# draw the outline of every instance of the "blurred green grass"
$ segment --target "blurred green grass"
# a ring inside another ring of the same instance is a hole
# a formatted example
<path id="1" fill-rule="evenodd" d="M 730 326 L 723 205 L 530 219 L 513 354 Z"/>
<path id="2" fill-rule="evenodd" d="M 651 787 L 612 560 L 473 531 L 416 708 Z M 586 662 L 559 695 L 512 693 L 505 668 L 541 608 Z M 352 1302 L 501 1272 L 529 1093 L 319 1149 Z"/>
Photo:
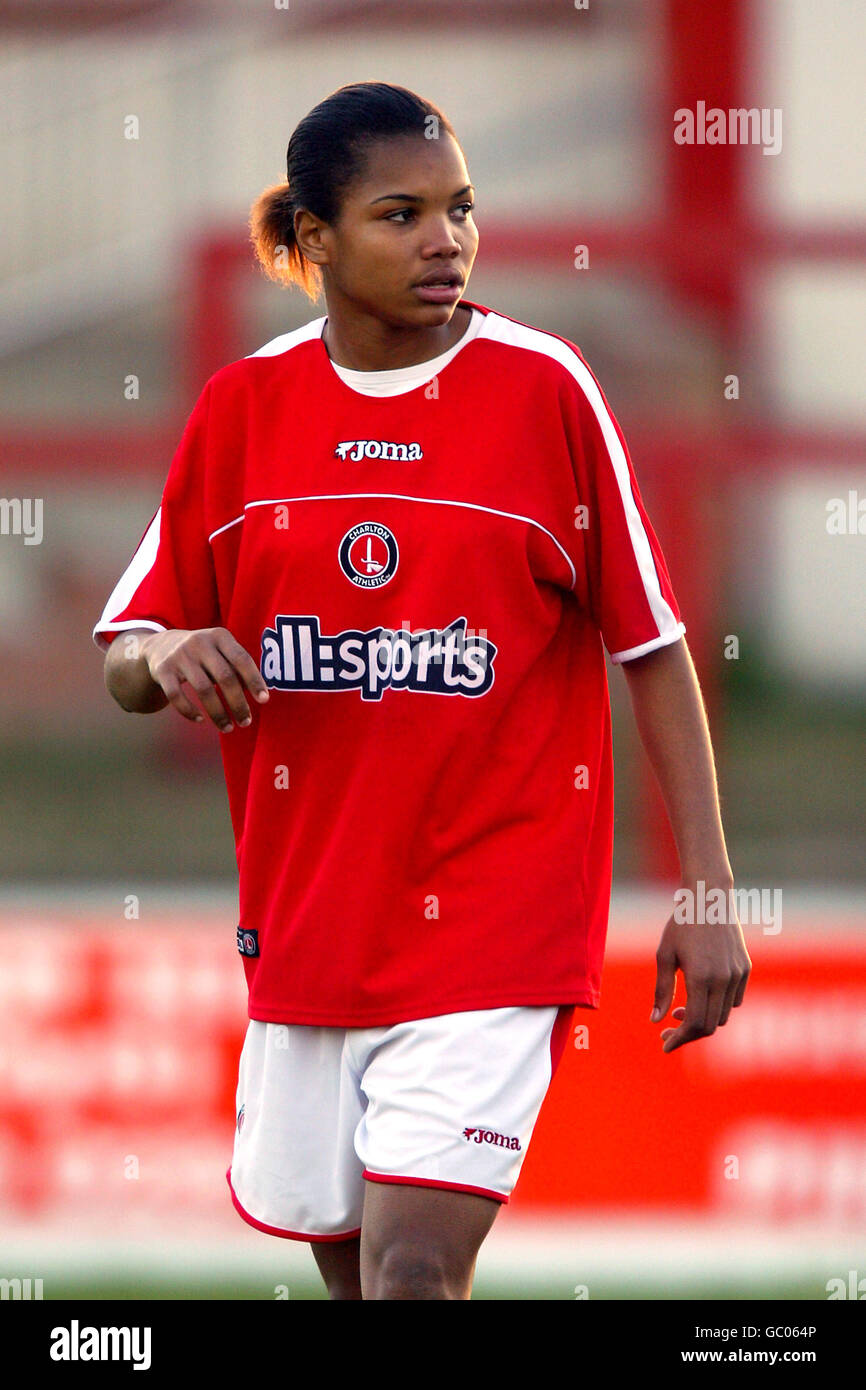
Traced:
<path id="1" fill-rule="evenodd" d="M 179 1301 L 274 1301 L 272 1285 L 263 1279 L 225 1279 L 184 1283 L 156 1278 L 124 1280 L 89 1280 L 85 1278 L 60 1282 L 50 1281 L 50 1293 L 47 1285 L 45 1300 L 82 1301 Z M 589 1301 L 753 1301 L 826 1300 L 826 1292 L 820 1279 L 769 1282 L 765 1285 L 708 1282 L 684 1291 L 683 1284 L 645 1283 L 592 1283 Z M 520 1285 L 519 1280 L 504 1282 L 478 1278 L 472 1301 L 574 1301 L 573 1287 L 560 1283 Z M 324 1286 L 320 1281 L 292 1279 L 289 1283 L 289 1301 L 327 1301 Z"/>

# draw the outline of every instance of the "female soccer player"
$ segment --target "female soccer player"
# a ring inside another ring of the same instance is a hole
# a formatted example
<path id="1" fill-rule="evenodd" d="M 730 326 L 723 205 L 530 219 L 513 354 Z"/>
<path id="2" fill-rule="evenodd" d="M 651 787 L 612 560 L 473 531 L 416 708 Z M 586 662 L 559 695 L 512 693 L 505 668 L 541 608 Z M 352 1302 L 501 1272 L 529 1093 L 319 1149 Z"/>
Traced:
<path id="1" fill-rule="evenodd" d="M 332 1299 L 469 1299 L 478 1248 L 513 1188 L 576 1007 L 597 1008 L 610 893 L 613 785 L 604 647 L 626 673 L 639 728 L 665 795 L 686 886 L 732 890 L 704 709 L 663 557 L 639 495 L 622 433 L 576 345 L 464 298 L 478 245 L 472 185 L 453 128 L 437 108 L 401 87 L 365 82 L 339 89 L 303 118 L 288 144 L 287 183 L 265 190 L 251 212 L 253 243 L 268 274 L 326 299 L 328 313 L 214 373 L 193 410 L 169 472 L 161 503 L 94 630 L 111 694 L 125 709 L 149 713 L 170 704 L 188 720 L 210 719 L 219 730 L 239 868 L 239 944 L 249 985 L 249 1024 L 241 1057 L 230 1187 L 238 1212 L 258 1229 L 310 1243 Z M 666 923 L 661 939 L 653 1019 L 667 1015 L 680 968 L 688 1001 L 661 1035 L 666 1053 L 713 1032 L 742 1001 L 751 963 L 735 913 L 720 925 Z"/>

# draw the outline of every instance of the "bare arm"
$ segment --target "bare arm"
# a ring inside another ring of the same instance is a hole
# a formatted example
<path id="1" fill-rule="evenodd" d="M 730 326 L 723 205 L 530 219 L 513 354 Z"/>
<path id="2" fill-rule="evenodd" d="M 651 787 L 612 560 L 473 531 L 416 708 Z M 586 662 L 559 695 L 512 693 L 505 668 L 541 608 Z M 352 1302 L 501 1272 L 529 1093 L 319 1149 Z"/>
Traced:
<path id="1" fill-rule="evenodd" d="M 662 1031 L 665 1052 L 710 1033 L 727 1021 L 731 1008 L 741 1005 L 751 966 L 732 897 L 733 876 L 724 839 L 711 741 L 699 685 L 685 639 L 676 642 L 623 665 L 640 736 L 660 784 L 680 858 L 681 886 L 697 895 L 696 885 L 703 881 L 705 894 L 717 889 L 724 895 L 725 909 L 723 922 L 677 922 L 672 915 L 664 929 L 657 954 L 657 980 L 653 1020 L 663 1018 L 673 1001 L 677 968 L 684 972 L 687 1006 L 674 1011 L 674 1016 L 683 1020 L 680 1027 Z"/>
<path id="2" fill-rule="evenodd" d="M 196 694 L 210 719 L 224 734 L 233 731 L 232 715 L 242 728 L 251 722 L 250 710 L 244 695 L 244 687 L 260 702 L 268 701 L 269 692 L 253 659 L 227 629 L 218 627 L 195 630 L 172 629 L 162 632 L 134 628 L 118 634 L 107 652 L 104 670 L 105 687 L 121 707 L 130 712 L 153 713 L 172 704 L 184 718 L 203 723 L 203 716 L 182 689 L 186 682 Z"/>

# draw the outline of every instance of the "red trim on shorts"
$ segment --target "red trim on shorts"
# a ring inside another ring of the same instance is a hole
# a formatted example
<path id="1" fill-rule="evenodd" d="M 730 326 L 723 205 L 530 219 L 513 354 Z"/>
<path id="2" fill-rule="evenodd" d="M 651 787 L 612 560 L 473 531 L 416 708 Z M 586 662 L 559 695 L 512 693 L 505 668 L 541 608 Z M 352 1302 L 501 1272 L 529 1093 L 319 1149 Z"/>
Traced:
<path id="1" fill-rule="evenodd" d="M 230 1190 L 232 1201 L 235 1208 L 244 1221 L 259 1230 L 274 1236 L 309 1242 L 336 1242 L 353 1238 L 361 1235 L 361 1228 L 338 1234 L 323 1234 L 301 1233 L 275 1227 L 264 1223 L 251 1216 L 242 1206 L 238 1199 L 231 1182 L 231 1167 L 226 1172 L 226 1177 Z"/>
<path id="2" fill-rule="evenodd" d="M 571 1028 L 575 1005 L 560 1005 L 551 1031 L 550 1043 L 551 1081 L 557 1069 L 562 1057 Z"/>
<path id="3" fill-rule="evenodd" d="M 365 1169 L 362 1174 L 363 1178 L 376 1182 L 413 1185 L 466 1192 L 491 1198 L 503 1204 L 509 1203 L 509 1196 L 505 1194 L 478 1186 L 446 1181 L 402 1175 L 389 1175 L 374 1173 Z"/>

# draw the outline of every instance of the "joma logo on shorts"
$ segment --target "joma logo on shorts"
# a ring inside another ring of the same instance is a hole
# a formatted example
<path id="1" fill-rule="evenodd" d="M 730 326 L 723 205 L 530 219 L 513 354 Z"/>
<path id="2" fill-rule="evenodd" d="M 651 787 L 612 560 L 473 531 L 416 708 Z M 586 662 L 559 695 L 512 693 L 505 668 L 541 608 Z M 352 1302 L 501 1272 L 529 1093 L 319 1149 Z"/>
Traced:
<path id="1" fill-rule="evenodd" d="M 423 457 L 423 452 L 417 441 L 408 444 L 371 440 L 341 441 L 335 448 L 335 455 L 342 459 L 348 458 L 354 461 L 359 461 L 363 458 L 372 459 L 382 459 L 390 461 L 413 461 Z"/>
<path id="2" fill-rule="evenodd" d="M 473 1127 L 464 1128 L 463 1134 L 467 1141 L 473 1141 L 478 1144 L 489 1143 L 512 1150 L 520 1150 L 521 1146 L 517 1137 L 508 1137 L 492 1131 Z"/>

